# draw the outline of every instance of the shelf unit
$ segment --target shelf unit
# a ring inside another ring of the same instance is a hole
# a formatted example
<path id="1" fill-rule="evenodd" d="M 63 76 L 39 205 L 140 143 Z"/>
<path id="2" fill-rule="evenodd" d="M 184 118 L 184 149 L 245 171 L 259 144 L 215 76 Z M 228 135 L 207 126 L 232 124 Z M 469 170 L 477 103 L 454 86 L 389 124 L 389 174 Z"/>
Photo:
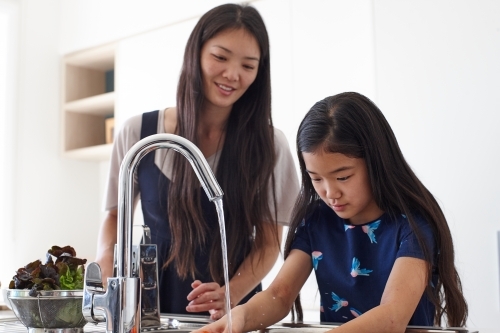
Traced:
<path id="1" fill-rule="evenodd" d="M 98 47 L 73 53 L 63 57 L 62 98 L 62 146 L 63 156 L 83 160 L 104 161 L 110 159 L 112 143 L 106 143 L 106 133 L 105 122 L 107 118 L 114 117 L 115 102 L 114 79 L 115 56 L 116 44 L 108 44 Z"/>

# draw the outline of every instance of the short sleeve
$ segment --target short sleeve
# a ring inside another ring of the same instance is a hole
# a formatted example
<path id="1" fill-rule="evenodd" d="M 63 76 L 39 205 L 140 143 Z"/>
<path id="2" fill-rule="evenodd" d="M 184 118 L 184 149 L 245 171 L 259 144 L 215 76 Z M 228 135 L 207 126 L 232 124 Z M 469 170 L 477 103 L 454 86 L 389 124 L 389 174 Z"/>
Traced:
<path id="1" fill-rule="evenodd" d="M 118 205 L 118 195 L 119 173 L 121 164 L 126 154 L 134 144 L 140 140 L 141 127 L 142 123 L 142 113 L 126 120 L 114 141 L 113 146 L 108 177 L 104 207 L 106 211 L 116 209 Z M 134 197 L 136 197 L 138 193 L 138 186 L 134 186 Z"/>
<path id="2" fill-rule="evenodd" d="M 309 226 L 308 222 L 307 225 L 304 219 L 297 228 L 296 230 L 294 239 L 291 246 L 291 249 L 297 249 L 302 251 L 309 255 L 311 255 L 312 252 L 310 239 L 310 235 L 308 231 Z"/>
<path id="3" fill-rule="evenodd" d="M 288 225 L 291 217 L 291 213 L 300 189 L 299 185 L 298 176 L 292 156 L 288 142 L 283 132 L 275 128 L 275 142 L 276 164 L 274 170 L 277 216 L 278 223 L 282 225 Z M 271 213 L 274 217 L 275 212 L 272 200 L 272 187 L 269 188 L 270 208 Z"/>
<path id="4" fill-rule="evenodd" d="M 397 253 L 397 257 L 412 257 L 426 260 L 425 259 L 424 253 L 418 241 L 415 233 L 410 226 L 408 219 L 404 216 L 402 220 L 403 221 L 403 225 L 401 229 L 399 249 Z M 419 233 L 433 260 L 436 254 L 435 249 L 436 249 L 434 236 L 430 224 L 426 220 L 416 215 L 414 218 Z"/>

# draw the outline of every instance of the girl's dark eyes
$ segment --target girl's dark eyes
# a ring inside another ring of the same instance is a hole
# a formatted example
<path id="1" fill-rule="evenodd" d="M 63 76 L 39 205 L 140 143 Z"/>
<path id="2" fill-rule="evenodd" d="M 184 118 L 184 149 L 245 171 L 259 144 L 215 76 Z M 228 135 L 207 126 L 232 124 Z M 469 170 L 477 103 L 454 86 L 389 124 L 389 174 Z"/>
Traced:
<path id="1" fill-rule="evenodd" d="M 347 177 L 340 177 L 336 179 L 340 181 L 345 181 L 351 177 L 349 176 L 345 176 Z"/>

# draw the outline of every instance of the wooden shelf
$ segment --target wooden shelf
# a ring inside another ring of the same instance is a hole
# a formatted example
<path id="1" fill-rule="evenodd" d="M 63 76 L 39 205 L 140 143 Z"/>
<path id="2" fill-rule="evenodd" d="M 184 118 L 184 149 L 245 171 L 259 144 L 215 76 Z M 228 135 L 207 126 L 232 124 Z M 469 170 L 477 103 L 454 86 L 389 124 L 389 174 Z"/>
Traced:
<path id="1" fill-rule="evenodd" d="M 78 67 L 89 68 L 98 70 L 102 71 L 106 71 L 114 68 L 114 64 L 116 44 L 108 44 L 102 46 L 96 47 L 81 51 L 75 52 L 66 56 L 66 63 Z"/>
<path id="2" fill-rule="evenodd" d="M 63 57 L 62 70 L 63 91 L 61 95 L 62 115 L 62 156 L 70 158 L 93 161 L 105 161 L 110 159 L 112 146 L 106 138 L 106 124 L 107 118 L 114 117 L 115 105 L 114 78 L 115 56 L 116 44 L 108 44 L 102 46 L 76 52 Z"/>
<path id="3" fill-rule="evenodd" d="M 66 103 L 64 109 L 68 112 L 84 113 L 89 114 L 107 116 L 114 113 L 114 106 L 115 92 L 109 92 L 102 94 L 93 96 L 81 99 Z"/>
<path id="4" fill-rule="evenodd" d="M 103 144 L 105 145 L 100 145 L 87 147 L 78 149 L 69 150 L 64 153 L 64 157 L 75 159 L 93 161 L 106 161 L 110 159 L 112 150 L 112 144 Z"/>

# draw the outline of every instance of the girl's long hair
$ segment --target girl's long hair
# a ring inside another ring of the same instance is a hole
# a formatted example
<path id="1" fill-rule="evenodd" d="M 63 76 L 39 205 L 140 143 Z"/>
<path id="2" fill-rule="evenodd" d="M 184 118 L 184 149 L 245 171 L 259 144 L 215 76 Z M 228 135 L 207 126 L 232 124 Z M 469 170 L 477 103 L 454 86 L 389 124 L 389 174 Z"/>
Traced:
<path id="1" fill-rule="evenodd" d="M 278 240 L 276 214 L 271 214 L 269 202 L 275 202 L 273 169 L 275 164 L 274 133 L 271 115 L 271 92 L 269 43 L 267 31 L 262 18 L 256 9 L 250 6 L 233 4 L 226 4 L 213 8 L 201 17 L 191 34 L 187 43 L 177 93 L 177 134 L 197 144 L 199 140 L 196 133 L 200 112 L 205 101 L 200 62 L 201 49 L 205 42 L 221 32 L 234 29 L 243 29 L 255 37 L 260 48 L 260 60 L 256 79 L 242 96 L 233 106 L 227 123 L 224 144 L 219 158 L 216 177 L 224 192 L 223 200 L 228 248 L 229 273 L 231 277 L 237 268 L 237 259 L 242 247 L 247 254 L 253 247 L 260 248 L 264 245 L 263 232 L 264 223 L 275 222 L 275 236 Z M 174 262 L 179 276 L 195 278 L 196 273 L 194 260 L 196 249 L 203 248 L 209 238 L 213 240 L 209 261 L 211 277 L 220 284 L 224 283 L 219 227 L 209 231 L 203 216 L 200 204 L 201 187 L 197 177 L 185 158 L 176 153 L 174 157 L 172 182 L 169 189 L 168 208 L 172 240 L 170 255 L 165 265 Z M 273 191 L 268 191 L 270 183 Z"/>
<path id="2" fill-rule="evenodd" d="M 305 216 L 314 210 L 320 198 L 315 191 L 310 178 L 306 171 L 302 152 L 313 152 L 320 148 L 329 153 L 339 153 L 355 158 L 363 158 L 366 163 L 374 199 L 379 208 L 393 216 L 405 214 L 423 250 L 428 266 L 427 276 L 428 282 L 426 293 L 435 306 L 435 324 L 440 325 L 445 315 L 449 326 L 465 326 L 468 314 L 468 307 L 462 292 L 461 282 L 454 264 L 454 249 L 450 230 L 442 210 L 434 197 L 416 176 L 404 158 L 392 129 L 380 110 L 371 100 L 357 93 L 349 92 L 329 97 L 315 104 L 307 114 L 299 126 L 296 144 L 302 179 L 301 192 L 296 202 L 285 247 L 285 257 L 289 255 L 297 228 Z M 437 254 L 434 261 L 438 276 L 438 283 L 431 289 L 432 267 L 433 258 L 415 223 L 415 213 L 420 214 L 431 225 L 435 239 Z M 295 311 L 292 310 L 293 319 L 298 314 L 298 319 L 303 320 L 299 296 L 295 302 Z"/>

